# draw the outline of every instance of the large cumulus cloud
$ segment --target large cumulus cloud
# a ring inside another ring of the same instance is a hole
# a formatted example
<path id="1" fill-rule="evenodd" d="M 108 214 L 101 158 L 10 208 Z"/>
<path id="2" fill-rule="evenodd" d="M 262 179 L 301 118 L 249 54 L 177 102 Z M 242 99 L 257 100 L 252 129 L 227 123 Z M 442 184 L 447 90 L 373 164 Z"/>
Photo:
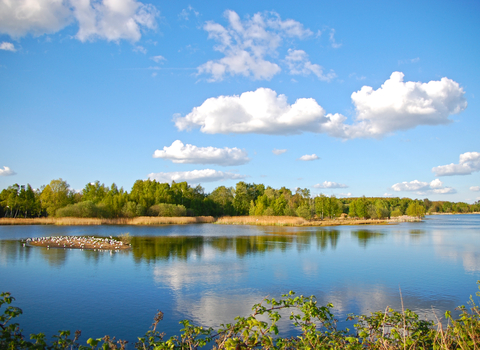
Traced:
<path id="1" fill-rule="evenodd" d="M 413 82 L 403 82 L 404 74 L 400 72 L 393 72 L 390 77 L 379 89 L 375 90 L 371 87 L 365 86 L 351 95 L 356 111 L 356 124 L 352 129 L 351 137 L 358 137 L 381 136 L 400 130 L 406 130 L 414 128 L 420 125 L 438 125 L 451 123 L 449 116 L 463 111 L 466 107 L 467 103 L 463 96 L 464 92 L 457 82 L 445 77 L 438 81 L 431 81 L 427 83 Z"/>
<path id="2" fill-rule="evenodd" d="M 363 138 L 380 138 L 396 131 L 412 129 L 421 125 L 438 125 L 451 123 L 449 116 L 463 111 L 467 105 L 463 90 L 456 81 L 446 78 L 426 83 L 412 82 L 403 82 L 403 72 L 394 72 L 388 80 L 377 90 L 367 86 L 352 94 L 352 101 L 355 106 L 356 115 L 352 124 L 347 124 L 347 118 L 340 114 L 327 114 L 314 98 L 299 98 L 292 104 L 288 104 L 286 96 L 267 88 L 262 88 L 237 95 L 213 97 L 208 99 L 185 116 L 174 115 L 175 126 L 181 131 L 199 127 L 202 132 L 210 134 L 246 133 L 273 134 L 279 135 L 300 134 L 305 132 L 324 133 L 330 136 L 344 139 Z"/>

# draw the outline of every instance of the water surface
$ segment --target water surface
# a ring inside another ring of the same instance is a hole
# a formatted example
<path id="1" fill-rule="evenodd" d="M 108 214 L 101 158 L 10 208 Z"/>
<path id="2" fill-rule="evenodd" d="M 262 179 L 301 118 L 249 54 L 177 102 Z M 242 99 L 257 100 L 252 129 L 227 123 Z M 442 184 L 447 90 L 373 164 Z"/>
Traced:
<path id="1" fill-rule="evenodd" d="M 215 327 L 222 323 L 232 322 L 236 315 L 249 315 L 252 306 L 267 296 L 276 298 L 291 290 L 304 295 L 316 295 L 320 304 L 333 303 L 336 316 L 341 322 L 350 313 L 367 313 L 384 309 L 387 305 L 401 310 L 400 291 L 405 306 L 428 318 L 441 317 L 445 311 L 465 303 L 477 291 L 476 281 L 480 279 L 480 215 L 429 216 L 424 222 L 382 226 L 343 226 L 327 228 L 228 226 L 209 224 L 172 226 L 0 226 L 0 291 L 10 291 L 25 313 L 19 320 L 26 334 L 44 332 L 49 336 L 61 329 L 82 330 L 84 342 L 88 337 L 100 337 L 106 334 L 134 342 L 149 329 L 157 310 L 163 311 L 165 316 L 159 327 L 169 335 L 178 334 L 180 319 L 190 319 L 196 324 Z M 59 235 L 75 235 L 116 236 L 128 232 L 132 237 L 132 249 L 128 251 L 106 252 L 71 249 L 49 249 L 37 247 L 22 247 L 21 238 Z M 285 320 L 283 334 L 289 334 L 290 328 Z"/>

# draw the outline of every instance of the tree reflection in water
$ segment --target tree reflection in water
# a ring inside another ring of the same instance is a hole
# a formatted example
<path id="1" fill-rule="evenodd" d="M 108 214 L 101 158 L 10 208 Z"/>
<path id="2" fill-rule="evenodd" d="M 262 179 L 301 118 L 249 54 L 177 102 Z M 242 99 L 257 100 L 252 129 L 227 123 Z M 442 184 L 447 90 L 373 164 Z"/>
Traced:
<path id="1" fill-rule="evenodd" d="M 335 250 L 337 245 L 340 234 L 340 230 L 317 230 L 316 233 L 317 248 L 318 248 L 322 251 L 327 250 L 329 243 L 332 250 Z"/>
<path id="2" fill-rule="evenodd" d="M 409 230 L 410 237 L 414 240 L 418 240 L 422 237 L 421 236 L 425 235 L 426 231 L 424 230 L 419 229 L 415 229 L 413 230 Z"/>
<path id="3" fill-rule="evenodd" d="M 151 262 L 158 260 L 168 260 L 172 258 L 183 260 L 187 260 L 190 254 L 194 252 L 198 256 L 202 256 L 205 238 L 201 236 L 194 237 L 176 236 L 153 236 L 149 237 L 132 237 L 131 243 L 133 256 L 136 262 L 144 261 Z"/>
<path id="4" fill-rule="evenodd" d="M 361 246 L 365 248 L 370 241 L 378 239 L 383 238 L 384 235 L 385 234 L 379 231 L 367 230 L 357 230 L 351 232 L 352 236 L 357 237 L 358 241 L 360 245 Z"/>
<path id="5" fill-rule="evenodd" d="M 132 249 L 131 251 L 136 262 L 144 261 L 149 262 L 153 262 L 157 260 L 167 260 L 171 259 L 186 260 L 193 255 L 200 258 L 208 246 L 214 250 L 223 253 L 234 252 L 239 259 L 250 255 L 263 254 L 267 252 L 280 251 L 284 252 L 295 247 L 299 251 L 309 249 L 315 239 L 317 243 L 317 249 L 325 250 L 329 247 L 335 249 L 341 232 L 337 230 L 323 230 L 310 231 L 288 232 L 275 232 L 274 234 L 247 236 L 226 237 L 224 236 L 215 237 L 193 236 L 163 236 L 133 237 L 131 241 Z"/>

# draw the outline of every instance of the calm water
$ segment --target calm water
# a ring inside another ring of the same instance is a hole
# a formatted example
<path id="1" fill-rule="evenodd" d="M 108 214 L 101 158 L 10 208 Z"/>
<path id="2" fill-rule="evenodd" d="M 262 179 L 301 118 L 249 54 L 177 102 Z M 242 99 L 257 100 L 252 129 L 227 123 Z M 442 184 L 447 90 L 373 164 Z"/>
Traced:
<path id="1" fill-rule="evenodd" d="M 189 319 L 200 325 L 212 326 L 233 321 L 236 315 L 249 315 L 252 305 L 267 296 L 276 297 L 291 290 L 304 295 L 315 294 L 321 304 L 334 303 L 336 316 L 343 321 L 348 313 L 367 313 L 384 309 L 388 305 L 401 310 L 400 289 L 405 306 L 430 319 L 465 303 L 477 290 L 476 281 L 480 279 L 480 215 L 429 216 L 424 222 L 384 226 L 349 226 L 330 228 L 296 228 L 202 225 L 146 227 L 126 226 L 85 226 L 67 227 L 45 226 L 0 226 L 0 291 L 10 291 L 16 299 L 15 304 L 23 309 L 24 314 L 19 321 L 26 334 L 44 332 L 49 336 L 61 329 L 82 330 L 84 342 L 89 337 L 100 337 L 106 334 L 134 342 L 149 329 L 156 311 L 161 309 L 166 315 L 159 328 L 169 336 L 178 333 L 180 320 Z M 60 235 L 76 235 L 115 236 L 128 232 L 133 237 L 131 250 L 118 253 L 23 247 L 19 240 L 29 237 Z M 286 319 L 284 336 L 290 331 Z"/>

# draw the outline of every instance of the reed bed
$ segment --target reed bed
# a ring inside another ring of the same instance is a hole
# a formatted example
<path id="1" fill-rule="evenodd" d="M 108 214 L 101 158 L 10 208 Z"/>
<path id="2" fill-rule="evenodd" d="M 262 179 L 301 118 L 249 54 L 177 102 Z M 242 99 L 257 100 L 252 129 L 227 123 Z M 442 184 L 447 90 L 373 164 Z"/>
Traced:
<path id="1" fill-rule="evenodd" d="M 202 223 L 212 223 L 216 220 L 210 216 L 200 216 L 198 217 L 147 217 L 125 218 L 104 219 L 98 218 L 77 218 L 73 217 L 55 218 L 31 218 L 27 219 L 21 218 L 0 218 L 0 225 L 60 225 L 70 226 L 93 225 L 165 225 L 172 224 L 176 225 Z"/>
<path id="2" fill-rule="evenodd" d="M 41 218 L 0 218 L 0 225 L 50 225 L 55 224 L 56 218 L 47 218 L 43 217 Z"/>
<path id="3" fill-rule="evenodd" d="M 231 217 L 225 217 L 219 218 L 216 222 L 217 224 L 232 225 L 248 225 L 271 226 L 327 226 L 350 225 L 380 225 L 398 222 L 398 220 L 377 219 L 362 219 L 342 218 L 318 220 L 313 219 L 311 220 L 307 220 L 300 217 L 284 216 L 235 216 Z"/>
<path id="4" fill-rule="evenodd" d="M 421 219 L 406 216 L 389 219 L 360 219 L 344 218 L 317 220 L 307 220 L 300 217 L 286 216 L 228 216 L 222 217 L 217 220 L 211 216 L 187 217 L 161 217 L 143 216 L 132 218 L 115 218 L 111 219 L 95 218 L 77 218 L 73 217 L 55 218 L 0 218 L 0 225 L 60 225 L 70 226 L 93 225 L 178 225 L 204 223 L 214 223 L 226 225 L 248 225 L 271 226 L 326 226 L 349 225 L 378 225 L 395 223 L 409 221 L 421 221 Z"/>
<path id="5" fill-rule="evenodd" d="M 301 226 L 329 226 L 350 225 L 379 225 L 388 224 L 390 221 L 386 219 L 326 219 L 322 220 L 314 220 L 308 221 Z"/>
<path id="6" fill-rule="evenodd" d="M 283 216 L 228 216 L 220 218 L 216 221 L 217 224 L 230 225 L 248 225 L 271 226 L 300 226 L 304 225 L 307 221 L 301 217 Z"/>
<path id="7" fill-rule="evenodd" d="M 168 224 L 181 225 L 185 224 L 206 223 L 213 223 L 215 220 L 215 218 L 211 216 L 201 216 L 197 217 L 138 217 L 130 219 L 126 219 L 128 220 L 127 225 L 163 225 Z"/>

